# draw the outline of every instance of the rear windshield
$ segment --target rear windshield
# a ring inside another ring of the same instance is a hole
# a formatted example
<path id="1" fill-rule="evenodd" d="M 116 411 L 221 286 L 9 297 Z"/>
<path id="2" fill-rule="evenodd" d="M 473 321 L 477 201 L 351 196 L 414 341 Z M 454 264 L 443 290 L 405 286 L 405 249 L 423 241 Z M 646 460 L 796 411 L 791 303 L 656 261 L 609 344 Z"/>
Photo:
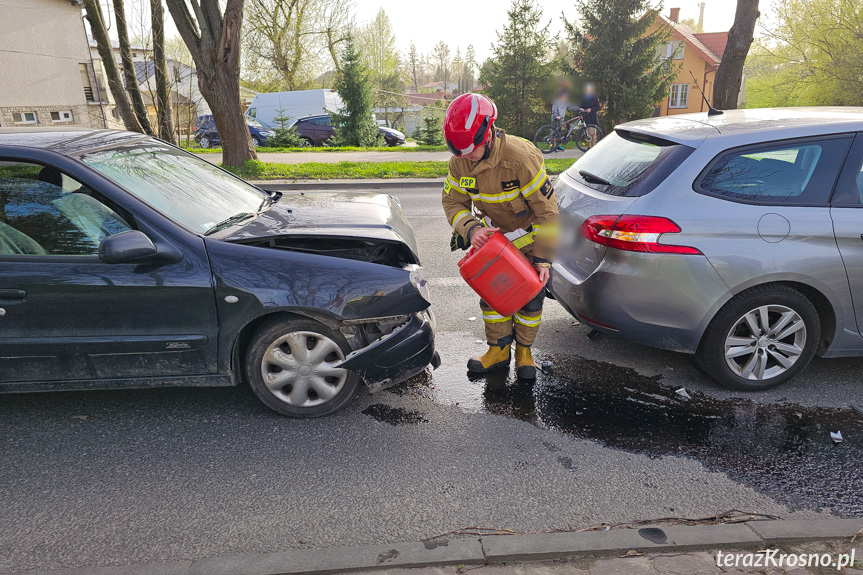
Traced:
<path id="1" fill-rule="evenodd" d="M 610 195 L 635 197 L 645 195 L 657 186 L 687 158 L 694 148 L 653 137 L 618 129 L 603 139 L 567 170 L 567 175 L 593 189 Z"/>

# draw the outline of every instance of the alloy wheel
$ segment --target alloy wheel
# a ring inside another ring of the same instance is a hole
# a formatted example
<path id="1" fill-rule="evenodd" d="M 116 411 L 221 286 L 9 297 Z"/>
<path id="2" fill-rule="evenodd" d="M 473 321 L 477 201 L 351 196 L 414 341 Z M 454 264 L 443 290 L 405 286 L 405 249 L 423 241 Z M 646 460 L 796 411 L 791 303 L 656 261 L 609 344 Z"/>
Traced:
<path id="1" fill-rule="evenodd" d="M 726 363 L 733 373 L 744 379 L 761 381 L 771 379 L 784 373 L 799 359 L 806 345 L 807 331 L 806 325 L 800 314 L 788 307 L 780 305 L 764 305 L 751 310 L 738 319 L 726 336 L 724 350 Z"/>
<path id="2" fill-rule="evenodd" d="M 341 391 L 348 377 L 348 370 L 334 367 L 346 358 L 344 353 L 335 341 L 321 334 L 308 331 L 299 331 L 282 335 L 268 347 L 261 361 L 261 371 L 265 385 L 272 394 L 281 401 L 294 407 L 310 407 L 320 405 L 331 400 Z"/>

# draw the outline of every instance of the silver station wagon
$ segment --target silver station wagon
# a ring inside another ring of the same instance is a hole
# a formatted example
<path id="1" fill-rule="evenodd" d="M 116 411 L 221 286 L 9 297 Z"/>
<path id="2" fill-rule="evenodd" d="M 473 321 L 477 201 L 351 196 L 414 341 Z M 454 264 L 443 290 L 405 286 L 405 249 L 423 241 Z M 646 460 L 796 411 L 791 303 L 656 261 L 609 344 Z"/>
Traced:
<path id="1" fill-rule="evenodd" d="M 863 356 L 863 108 L 783 108 L 727 111 L 720 115 L 694 114 L 642 120 L 621 125 L 574 164 L 555 184 L 563 225 L 562 248 L 550 282 L 550 292 L 573 315 L 598 331 L 614 332 L 644 345 L 694 354 L 701 368 L 725 386 L 740 390 L 761 390 L 779 385 L 802 371 L 813 357 Z"/>

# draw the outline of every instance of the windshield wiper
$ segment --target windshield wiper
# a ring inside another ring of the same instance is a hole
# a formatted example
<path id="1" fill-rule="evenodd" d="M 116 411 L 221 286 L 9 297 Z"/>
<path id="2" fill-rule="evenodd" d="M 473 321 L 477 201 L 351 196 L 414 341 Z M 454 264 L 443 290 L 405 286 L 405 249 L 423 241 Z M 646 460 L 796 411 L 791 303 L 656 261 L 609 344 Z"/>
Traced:
<path id="1" fill-rule="evenodd" d="M 203 235 L 208 235 L 242 221 L 255 217 L 256 213 L 242 212 L 232 216 L 213 226 L 206 231 Z"/>
<path id="2" fill-rule="evenodd" d="M 607 180 L 584 170 L 579 170 L 579 174 L 587 181 L 604 185 L 611 186 L 612 184 Z"/>

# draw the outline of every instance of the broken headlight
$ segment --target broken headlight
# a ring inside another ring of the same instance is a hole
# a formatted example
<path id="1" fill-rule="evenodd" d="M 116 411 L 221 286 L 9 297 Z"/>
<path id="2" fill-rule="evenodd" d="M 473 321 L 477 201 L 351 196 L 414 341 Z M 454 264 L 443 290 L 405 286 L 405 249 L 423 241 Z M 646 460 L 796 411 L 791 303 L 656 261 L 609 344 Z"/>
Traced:
<path id="1" fill-rule="evenodd" d="M 431 305 L 430 290 L 429 292 L 428 280 L 425 275 L 424 271 L 422 267 L 414 264 L 412 264 L 403 268 L 410 272 L 410 281 L 421 296 Z"/>

